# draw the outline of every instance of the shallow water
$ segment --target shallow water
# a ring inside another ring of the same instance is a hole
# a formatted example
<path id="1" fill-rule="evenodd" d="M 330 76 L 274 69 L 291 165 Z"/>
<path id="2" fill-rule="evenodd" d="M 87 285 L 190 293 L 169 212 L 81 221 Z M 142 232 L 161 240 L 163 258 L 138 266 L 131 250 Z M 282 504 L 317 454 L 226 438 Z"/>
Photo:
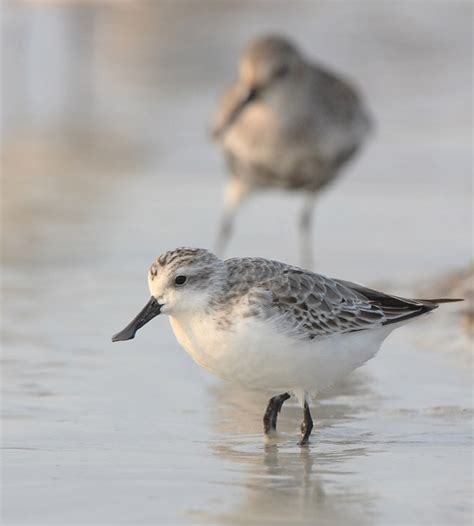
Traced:
<path id="1" fill-rule="evenodd" d="M 315 430 L 310 448 L 296 447 L 301 412 L 290 400 L 280 415 L 281 438 L 265 445 L 261 435 L 261 418 L 268 394 L 247 392 L 214 379 L 194 364 L 178 346 L 166 319 L 158 318 L 129 343 L 111 344 L 110 339 L 147 301 L 146 268 L 164 250 L 178 245 L 211 246 L 216 229 L 223 168 L 203 131 L 220 90 L 233 75 L 233 58 L 249 36 L 270 27 L 301 35 L 301 42 L 360 81 L 380 125 L 373 142 L 341 181 L 319 201 L 316 220 L 317 268 L 324 273 L 409 294 L 438 281 L 442 273 L 466 266 L 471 255 L 470 117 L 469 4 L 439 4 L 440 13 L 432 13 L 421 4 L 323 3 L 276 4 L 270 14 L 264 4 L 200 4 L 208 8 L 190 18 L 184 4 L 163 3 L 157 12 L 81 9 L 79 30 L 92 31 L 100 45 L 93 56 L 95 77 L 76 91 L 56 80 L 57 94 L 82 100 L 83 116 L 70 103 L 47 110 L 33 97 L 29 116 L 18 111 L 24 94 L 10 86 L 2 180 L 2 524 L 342 524 L 369 525 L 470 524 L 472 520 L 472 375 L 470 350 L 462 336 L 456 303 L 393 333 L 376 358 L 314 404 Z M 294 216 L 301 203 L 297 196 L 257 196 L 242 212 L 229 255 L 261 255 L 298 263 Z M 29 60 L 58 71 L 69 63 L 53 50 L 86 55 L 75 67 L 91 59 L 79 40 L 61 48 L 62 24 L 77 21 L 79 15 L 63 7 L 8 9 L 9 32 L 35 30 Z M 184 31 L 195 44 L 191 47 L 178 38 Z M 211 32 L 205 23 L 209 16 L 219 26 Z M 13 64 L 18 48 L 5 52 Z M 50 45 L 50 62 L 41 61 Z M 36 73 L 27 70 L 33 87 Z M 160 25 L 156 33 L 148 18 Z"/>

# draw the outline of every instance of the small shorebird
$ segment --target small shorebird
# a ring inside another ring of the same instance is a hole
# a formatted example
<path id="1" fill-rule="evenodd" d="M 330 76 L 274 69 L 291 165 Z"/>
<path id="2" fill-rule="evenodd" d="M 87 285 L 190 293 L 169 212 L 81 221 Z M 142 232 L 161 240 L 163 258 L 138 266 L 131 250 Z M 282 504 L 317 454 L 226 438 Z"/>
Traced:
<path id="1" fill-rule="evenodd" d="M 299 223 L 302 264 L 310 269 L 312 262 L 312 249 L 311 228 L 315 198 L 319 191 L 336 177 L 365 141 L 371 129 L 371 119 L 363 101 L 354 87 L 341 77 L 310 61 L 289 40 L 276 36 L 268 36 L 252 42 L 242 55 L 238 82 L 225 95 L 213 121 L 212 134 L 221 146 L 228 163 L 231 175 L 226 191 L 224 206 L 217 242 L 216 252 L 221 255 L 230 237 L 234 216 L 243 199 L 254 191 L 272 188 L 305 192 L 305 200 Z"/>
<path id="2" fill-rule="evenodd" d="M 160 313 L 169 315 L 173 330 L 178 341 L 197 363 L 223 379 L 234 381 L 248 387 L 282 393 L 270 398 L 263 420 L 265 434 L 270 435 L 276 431 L 277 417 L 285 401 L 294 394 L 303 408 L 300 445 L 307 444 L 313 425 L 309 405 L 312 397 L 329 385 L 339 380 L 374 356 L 385 338 L 396 328 L 410 320 L 433 310 L 441 303 L 462 300 L 450 299 L 409 299 L 393 296 L 345 281 L 330 278 L 279 262 L 258 258 L 236 258 L 223 261 L 206 249 L 180 248 L 162 254 L 152 265 L 147 276 L 151 297 L 146 306 L 127 327 L 112 337 L 113 341 L 134 339 L 136 331 Z"/>

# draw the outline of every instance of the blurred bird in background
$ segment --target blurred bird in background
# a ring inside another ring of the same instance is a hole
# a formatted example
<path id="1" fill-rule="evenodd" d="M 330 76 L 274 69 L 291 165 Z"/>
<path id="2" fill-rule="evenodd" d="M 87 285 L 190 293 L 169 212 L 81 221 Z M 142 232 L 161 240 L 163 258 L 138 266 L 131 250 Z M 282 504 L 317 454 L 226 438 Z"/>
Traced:
<path id="1" fill-rule="evenodd" d="M 279 36 L 266 36 L 251 43 L 243 53 L 240 63 L 239 77 L 235 85 L 225 94 L 212 123 L 212 134 L 223 150 L 231 175 L 226 190 L 223 215 L 221 219 L 215 251 L 222 255 L 231 236 L 234 218 L 241 203 L 252 192 L 271 188 L 305 192 L 304 202 L 299 221 L 301 262 L 307 269 L 313 265 L 312 224 L 315 199 L 319 191 L 337 176 L 343 167 L 361 148 L 372 128 L 371 117 L 360 95 L 352 85 L 339 76 L 308 60 L 293 43 Z"/>

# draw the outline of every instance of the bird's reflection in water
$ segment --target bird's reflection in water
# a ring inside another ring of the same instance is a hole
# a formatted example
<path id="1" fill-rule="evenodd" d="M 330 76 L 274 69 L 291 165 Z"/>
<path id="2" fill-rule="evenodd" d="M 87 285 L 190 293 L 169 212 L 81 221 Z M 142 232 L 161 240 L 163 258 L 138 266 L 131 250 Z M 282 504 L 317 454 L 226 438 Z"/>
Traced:
<path id="1" fill-rule="evenodd" d="M 350 377 L 342 384 L 326 393 L 322 402 L 315 404 L 316 428 L 310 446 L 301 448 L 297 444 L 301 409 L 291 402 L 283 408 L 279 422 L 280 436 L 265 444 L 262 435 L 261 417 L 268 397 L 264 394 L 246 392 L 227 384 L 220 384 L 211 387 L 216 399 L 212 422 L 216 435 L 211 445 L 214 454 L 239 466 L 237 472 L 244 475 L 236 483 L 243 495 L 234 508 L 212 519 L 224 524 L 343 524 L 368 525 L 374 523 L 374 496 L 364 491 L 364 475 L 357 473 L 357 460 L 367 455 L 367 446 L 358 431 L 352 438 L 350 429 L 343 431 L 337 424 L 345 421 L 347 425 L 355 417 L 364 411 L 364 400 L 376 401 L 376 397 L 370 387 L 370 380 L 366 374 L 358 372 Z"/>

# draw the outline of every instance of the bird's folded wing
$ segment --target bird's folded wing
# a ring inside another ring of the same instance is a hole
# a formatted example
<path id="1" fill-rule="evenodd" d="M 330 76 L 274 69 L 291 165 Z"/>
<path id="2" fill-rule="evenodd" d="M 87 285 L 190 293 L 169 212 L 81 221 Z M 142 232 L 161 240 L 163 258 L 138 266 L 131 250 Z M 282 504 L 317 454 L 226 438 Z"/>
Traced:
<path id="1" fill-rule="evenodd" d="M 259 295 L 259 303 L 265 298 L 264 305 L 258 314 L 268 321 L 275 322 L 276 329 L 292 335 L 311 340 L 331 335 L 378 328 L 384 325 L 405 320 L 431 310 L 435 305 L 421 303 L 415 300 L 407 300 L 388 295 L 350 283 L 295 269 L 286 269 L 280 276 L 260 285 L 257 289 L 249 292 L 249 299 L 255 294 Z"/>
<path id="2" fill-rule="evenodd" d="M 441 299 L 439 300 L 432 300 L 410 299 L 386 294 L 354 283 L 341 280 L 333 280 L 338 283 L 366 297 L 371 304 L 381 309 L 386 319 L 384 325 L 395 323 L 415 317 L 430 311 L 438 307 L 438 303 L 458 300 Z"/>
<path id="3" fill-rule="evenodd" d="M 271 280 L 263 281 L 248 293 L 249 302 L 260 306 L 257 316 L 275 325 L 275 329 L 293 336 L 309 340 L 334 334 L 378 327 L 384 323 L 385 317 L 381 308 L 373 305 L 361 294 L 352 290 L 344 285 L 323 276 L 291 268 L 287 268 L 277 276 L 273 276 Z"/>

